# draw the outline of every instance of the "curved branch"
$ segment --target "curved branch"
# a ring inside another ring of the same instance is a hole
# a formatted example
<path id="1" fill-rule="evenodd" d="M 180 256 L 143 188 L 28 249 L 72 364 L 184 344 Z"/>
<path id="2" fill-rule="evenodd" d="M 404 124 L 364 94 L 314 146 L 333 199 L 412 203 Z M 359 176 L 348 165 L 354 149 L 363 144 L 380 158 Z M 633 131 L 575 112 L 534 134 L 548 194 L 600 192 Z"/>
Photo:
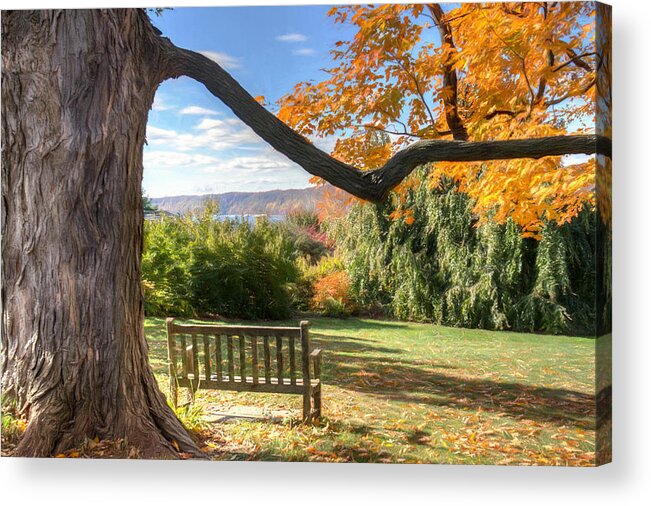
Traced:
<path id="1" fill-rule="evenodd" d="M 451 54 L 447 53 L 444 57 L 443 70 L 443 83 L 444 91 L 443 100 L 447 124 L 455 140 L 468 140 L 468 134 L 465 125 L 458 112 L 458 80 L 457 73 L 453 66 Z M 428 4 L 427 6 L 433 16 L 436 20 L 442 47 L 447 44 L 450 50 L 454 50 L 455 46 L 451 28 L 440 5 L 436 4 Z"/>
<path id="2" fill-rule="evenodd" d="M 593 70 L 591 65 L 585 62 L 584 58 L 589 56 L 593 56 L 598 54 L 595 52 L 589 52 L 581 54 L 577 54 L 574 50 L 570 48 L 565 49 L 566 54 L 571 58 L 563 64 L 558 67 L 554 69 L 554 72 L 558 71 L 566 65 L 572 63 L 581 68 L 589 72 Z"/>
<path id="3" fill-rule="evenodd" d="M 352 125 L 354 126 L 381 132 L 392 135 L 409 137 L 421 139 L 422 136 L 414 134 L 407 132 L 401 132 L 388 130 L 377 126 L 372 124 L 365 124 L 361 125 Z"/>
<path id="4" fill-rule="evenodd" d="M 434 116 L 421 88 L 421 84 L 418 79 L 415 73 L 408 68 L 397 55 L 392 54 L 391 52 L 387 52 L 393 59 L 393 60 L 407 75 L 412 81 L 414 83 L 415 89 L 420 98 L 423 105 L 427 112 L 433 127 L 436 123 Z"/>
<path id="5" fill-rule="evenodd" d="M 538 104 L 542 102 L 547 84 L 547 78 L 543 75 L 539 80 L 538 88 L 535 99 L 535 104 Z M 548 67 L 553 67 L 555 61 L 555 57 L 553 52 L 551 49 L 547 49 L 546 54 Z"/>
<path id="6" fill-rule="evenodd" d="M 161 44 L 168 64 L 167 77 L 187 76 L 205 85 L 212 94 L 221 100 L 246 124 L 273 147 L 309 172 L 356 196 L 369 201 L 380 201 L 417 167 L 427 163 L 441 161 L 482 161 L 502 159 L 533 158 L 571 154 L 600 154 L 611 157 L 611 139 L 602 136 L 590 135 L 561 136 L 513 140 L 472 142 L 460 141 L 426 140 L 419 141 L 399 151 L 381 168 L 370 171 L 362 171 L 352 166 L 335 159 L 319 149 L 264 108 L 232 77 L 216 63 L 201 54 L 174 46 L 168 39 L 161 38 Z"/>
<path id="7" fill-rule="evenodd" d="M 512 118 L 526 111 L 521 110 L 517 110 L 515 111 L 509 110 L 495 109 L 489 113 L 484 116 L 484 119 L 488 120 L 492 119 L 497 116 L 502 115 L 510 116 Z"/>

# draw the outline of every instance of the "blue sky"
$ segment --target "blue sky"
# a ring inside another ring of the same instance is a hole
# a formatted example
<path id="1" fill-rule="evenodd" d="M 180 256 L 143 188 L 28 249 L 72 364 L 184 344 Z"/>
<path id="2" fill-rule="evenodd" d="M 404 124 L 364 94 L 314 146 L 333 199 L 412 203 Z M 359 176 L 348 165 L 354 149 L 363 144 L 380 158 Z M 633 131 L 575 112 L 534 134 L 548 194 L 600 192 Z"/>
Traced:
<path id="1" fill-rule="evenodd" d="M 165 81 L 159 88 L 149 117 L 145 150 L 143 187 L 150 197 L 307 187 L 310 176 L 301 168 L 271 148 L 238 119 L 200 84 L 188 78 Z M 289 6 L 285 7 L 244 7 L 178 8 L 164 11 L 160 17 L 152 16 L 154 24 L 178 46 L 201 52 L 217 61 L 239 81 L 253 96 L 263 95 L 271 103 L 290 91 L 296 83 L 310 79 L 321 80 L 326 75 L 320 70 L 331 63 L 329 52 L 335 42 L 352 36 L 351 28 L 336 24 L 326 14 L 330 6 Z M 327 150 L 332 146 L 333 139 L 314 140 L 318 146 Z"/>

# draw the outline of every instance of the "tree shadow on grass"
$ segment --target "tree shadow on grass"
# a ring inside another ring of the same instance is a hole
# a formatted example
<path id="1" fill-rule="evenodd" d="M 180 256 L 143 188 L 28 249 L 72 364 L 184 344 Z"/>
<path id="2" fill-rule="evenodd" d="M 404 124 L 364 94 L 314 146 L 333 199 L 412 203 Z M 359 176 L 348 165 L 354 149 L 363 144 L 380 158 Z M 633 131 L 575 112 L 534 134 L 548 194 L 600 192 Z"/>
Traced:
<path id="1" fill-rule="evenodd" d="M 378 346 L 376 340 L 359 337 L 345 336 L 334 336 L 321 333 L 310 332 L 310 344 L 312 349 L 317 348 L 323 348 L 328 350 L 328 354 L 335 352 L 340 359 L 344 359 L 342 354 L 365 354 L 372 353 L 397 355 L 404 352 L 399 348 L 382 346 Z"/>
<path id="2" fill-rule="evenodd" d="M 413 327 L 413 322 L 411 324 L 389 320 L 385 320 L 369 319 L 353 317 L 349 319 L 345 318 L 326 318 L 319 316 L 317 322 L 319 331 L 325 331 L 337 329 L 348 330 L 352 328 L 357 328 L 366 330 L 370 329 L 389 330 L 393 329 L 398 330 Z M 305 320 L 310 321 L 309 316 Z"/>
<path id="3" fill-rule="evenodd" d="M 499 381 L 477 377 L 461 377 L 441 370 L 455 369 L 455 367 L 426 361 L 399 358 L 403 350 L 373 346 L 371 340 L 364 342 L 344 336 L 330 336 L 322 334 L 313 334 L 312 345 L 324 348 L 323 376 L 325 385 L 330 384 L 346 389 L 380 396 L 395 401 L 474 410 L 482 410 L 505 414 L 511 417 L 546 422 L 589 430 L 595 428 L 596 408 L 596 396 L 573 390 Z M 392 353 L 393 357 L 368 356 L 376 354 Z"/>

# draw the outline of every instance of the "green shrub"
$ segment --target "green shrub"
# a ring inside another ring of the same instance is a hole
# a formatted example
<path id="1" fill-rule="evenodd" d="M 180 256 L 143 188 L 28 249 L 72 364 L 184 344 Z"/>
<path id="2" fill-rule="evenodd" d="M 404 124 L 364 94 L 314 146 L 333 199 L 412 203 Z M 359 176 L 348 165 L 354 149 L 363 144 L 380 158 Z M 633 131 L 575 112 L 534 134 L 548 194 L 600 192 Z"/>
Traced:
<path id="1" fill-rule="evenodd" d="M 296 210 L 286 214 L 286 224 L 291 227 L 301 229 L 318 228 L 320 223 L 318 216 L 315 212 L 304 210 Z"/>
<path id="2" fill-rule="evenodd" d="M 345 303 L 342 301 L 333 297 L 326 297 L 320 301 L 318 309 L 319 313 L 324 316 L 336 318 L 345 318 L 351 315 L 351 311 L 347 307 Z"/>
<path id="3" fill-rule="evenodd" d="M 142 257 L 142 282 L 145 299 L 145 314 L 152 316 L 189 316 L 193 315 L 193 309 L 190 301 L 188 271 L 192 240 L 192 234 L 185 221 L 179 218 L 165 218 L 160 221 L 146 221 L 144 228 L 144 251 Z"/>
<path id="4" fill-rule="evenodd" d="M 298 257 L 297 264 L 300 274 L 292 295 L 292 304 L 298 309 L 304 311 L 313 310 L 328 316 L 334 316 L 335 310 L 334 305 L 324 301 L 329 298 L 339 299 L 338 304 L 345 308 L 341 313 L 350 314 L 353 310 L 352 300 L 349 296 L 349 281 L 346 275 L 346 285 L 344 289 L 339 288 L 344 285 L 337 278 L 338 274 L 344 273 L 345 267 L 341 258 L 331 255 L 321 257 L 318 263 L 313 264 L 304 257 Z M 326 315 L 326 303 L 333 310 Z M 338 280 L 330 287 L 329 279 Z M 346 291 L 345 301 L 342 295 Z M 338 287 L 332 292 L 334 286 Z"/>
<path id="5" fill-rule="evenodd" d="M 263 318 L 280 319 L 289 317 L 291 308 L 287 285 L 296 281 L 298 274 L 292 242 L 283 233 L 281 228 L 264 220 L 251 227 L 248 223 L 221 222 L 215 223 L 212 231 L 201 244 L 194 248 L 190 264 L 191 296 L 198 311 L 203 314 L 212 313 L 247 318 Z"/>
<path id="6" fill-rule="evenodd" d="M 289 293 L 290 285 L 298 280 L 298 272 L 292 240 L 283 228 L 262 218 L 254 225 L 244 222 L 214 220 L 216 208 L 209 204 L 200 216 L 187 216 L 180 218 L 165 218 L 158 222 L 145 222 L 145 248 L 142 261 L 142 272 L 146 314 L 153 316 L 223 315 L 228 317 L 281 319 L 290 316 L 291 304 Z"/>

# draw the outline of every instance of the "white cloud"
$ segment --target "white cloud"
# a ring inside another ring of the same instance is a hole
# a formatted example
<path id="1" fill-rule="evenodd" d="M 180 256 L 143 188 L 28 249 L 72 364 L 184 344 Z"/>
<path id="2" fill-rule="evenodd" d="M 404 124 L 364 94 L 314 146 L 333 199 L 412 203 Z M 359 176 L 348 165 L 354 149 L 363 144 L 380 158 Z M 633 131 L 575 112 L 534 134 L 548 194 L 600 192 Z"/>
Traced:
<path id="1" fill-rule="evenodd" d="M 310 141 L 317 147 L 323 151 L 329 154 L 334 150 L 338 137 L 334 135 L 330 135 L 325 137 L 309 137 Z"/>
<path id="2" fill-rule="evenodd" d="M 585 163 L 590 160 L 596 156 L 593 154 L 573 154 L 569 155 L 564 155 L 561 159 L 561 166 L 568 166 L 580 164 Z"/>
<path id="3" fill-rule="evenodd" d="M 143 185 L 150 197 L 157 197 L 167 195 L 181 195 L 215 193 L 234 191 L 263 191 L 272 189 L 303 188 L 309 186 L 310 174 L 270 147 L 261 145 L 249 155 L 240 155 L 232 156 L 227 152 L 212 156 L 200 154 L 169 151 L 168 149 L 157 151 L 151 147 L 146 148 L 144 159 L 145 167 Z"/>
<path id="4" fill-rule="evenodd" d="M 274 152 L 266 152 L 259 155 L 234 157 L 226 160 L 218 160 L 216 164 L 203 169 L 203 173 L 217 173 L 222 172 L 227 174 L 231 174 L 236 171 L 244 173 L 259 172 L 266 172 L 270 171 L 275 172 L 292 168 L 296 166 L 291 161 Z"/>
<path id="5" fill-rule="evenodd" d="M 223 119 L 209 118 L 202 118 L 192 132 L 178 132 L 174 130 L 159 128 L 148 124 L 147 131 L 147 139 L 148 145 L 153 147 L 162 146 L 169 150 L 188 151 L 203 149 L 214 152 L 233 149 L 244 150 L 259 149 L 267 145 L 247 126 L 236 118 Z"/>
<path id="6" fill-rule="evenodd" d="M 203 118 L 195 128 L 201 130 L 206 130 L 219 127 L 222 127 L 226 125 L 226 121 L 219 119 Z"/>
<path id="7" fill-rule="evenodd" d="M 245 173 L 242 175 L 234 173 L 217 175 L 208 181 L 205 181 L 205 174 L 202 179 L 189 188 L 189 193 L 198 194 L 236 192 L 244 192 L 267 191 L 273 189 L 306 188 L 310 186 L 309 181 L 309 174 L 296 169 L 287 169 L 277 173 L 267 174 L 270 177 L 250 177 L 251 173 Z"/>
<path id="8" fill-rule="evenodd" d="M 191 115 L 216 115 L 220 114 L 217 111 L 210 109 L 198 106 L 187 106 L 180 110 L 180 114 Z"/>
<path id="9" fill-rule="evenodd" d="M 203 167 L 220 162 L 217 158 L 210 156 L 199 154 L 184 153 L 171 151 L 157 151 L 147 150 L 143 156 L 144 167 L 148 170 L 183 169 Z"/>
<path id="10" fill-rule="evenodd" d="M 176 152 L 165 149 L 158 151 L 151 147 L 146 148 L 144 158 L 144 176 L 143 185 L 149 196 L 177 195 L 219 193 L 233 191 L 259 191 L 288 188 L 301 188 L 309 186 L 310 174 L 270 147 L 262 145 L 250 155 L 231 156 L 228 152 L 213 156 L 196 153 Z"/>
<path id="11" fill-rule="evenodd" d="M 316 52 L 315 50 L 311 48 L 301 48 L 292 51 L 292 54 L 302 56 L 311 56 L 317 53 Z"/>
<path id="12" fill-rule="evenodd" d="M 221 66 L 226 69 L 237 69 L 241 68 L 241 64 L 238 58 L 232 56 L 225 53 L 213 51 L 200 51 L 201 54 L 212 60 L 217 63 Z"/>
<path id="13" fill-rule="evenodd" d="M 276 37 L 276 40 L 284 42 L 288 42 L 292 43 L 299 42 L 303 42 L 307 40 L 307 36 L 304 35 L 299 33 L 288 33 Z"/>
<path id="14" fill-rule="evenodd" d="M 152 110 L 157 111 L 162 111 L 172 109 L 173 107 L 167 103 L 167 99 L 162 96 L 163 95 L 157 94 L 156 93 L 152 106 Z"/>

